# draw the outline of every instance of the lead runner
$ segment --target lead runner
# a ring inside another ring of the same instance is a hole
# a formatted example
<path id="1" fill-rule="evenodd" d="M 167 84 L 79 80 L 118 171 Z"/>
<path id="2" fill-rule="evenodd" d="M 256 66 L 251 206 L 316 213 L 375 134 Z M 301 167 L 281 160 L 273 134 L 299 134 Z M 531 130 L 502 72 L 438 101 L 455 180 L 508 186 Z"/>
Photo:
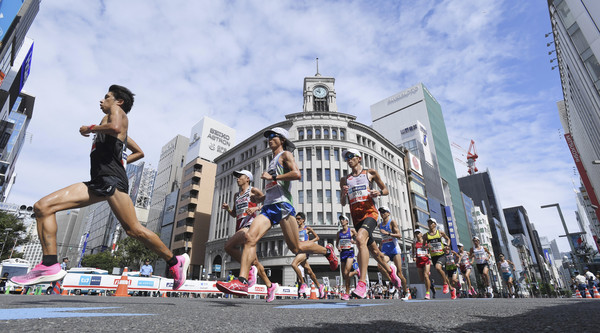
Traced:
<path id="1" fill-rule="evenodd" d="M 140 148 L 128 136 L 128 114 L 134 102 L 134 94 L 127 88 L 113 84 L 100 102 L 100 108 L 105 115 L 99 125 L 80 126 L 80 135 L 87 137 L 91 134 L 95 134 L 90 156 L 91 164 L 91 181 L 73 184 L 46 196 L 34 204 L 34 211 L 37 223 L 37 229 L 43 253 L 42 262 L 25 275 L 12 277 L 11 282 L 24 286 L 61 280 L 66 273 L 59 265 L 57 255 L 57 226 L 55 213 L 64 210 L 83 207 L 106 200 L 128 236 L 137 239 L 165 260 L 174 279 L 173 290 L 179 289 L 186 282 L 186 275 L 190 260 L 188 255 L 176 256 L 162 243 L 157 235 L 146 228 L 138 221 L 132 201 L 128 193 L 128 180 L 125 170 L 125 164 L 133 162 L 145 156 Z M 125 158 L 125 148 L 131 149 L 133 153 Z"/>
<path id="2" fill-rule="evenodd" d="M 282 128 L 276 127 L 262 133 L 268 140 L 268 144 L 273 154 L 273 158 L 269 165 L 267 170 L 263 172 L 261 179 L 268 181 L 265 190 L 265 195 L 251 198 L 254 202 L 263 202 L 263 207 L 260 214 L 255 218 L 248 231 L 243 250 L 239 277 L 230 282 L 217 282 L 216 286 L 221 291 L 225 293 L 244 296 L 248 294 L 248 279 L 250 267 L 256 256 L 256 246 L 259 240 L 275 225 L 280 224 L 287 246 L 294 254 L 303 253 L 313 253 L 325 255 L 330 265 L 331 270 L 337 269 L 338 265 L 337 257 L 331 244 L 324 247 L 312 241 L 299 241 L 299 232 L 295 214 L 295 210 L 292 204 L 291 181 L 301 179 L 301 175 L 292 153 L 295 148 L 294 144 L 290 141 L 288 131 Z"/>

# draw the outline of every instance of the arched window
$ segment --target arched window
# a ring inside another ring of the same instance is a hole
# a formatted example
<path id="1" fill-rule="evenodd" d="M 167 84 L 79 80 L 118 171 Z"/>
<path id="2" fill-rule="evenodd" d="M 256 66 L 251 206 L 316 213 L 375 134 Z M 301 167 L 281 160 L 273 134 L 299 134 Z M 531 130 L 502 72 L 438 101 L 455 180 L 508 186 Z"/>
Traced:
<path id="1" fill-rule="evenodd" d="M 299 131 L 298 129 L 298 134 L 299 140 L 304 140 L 304 131 L 305 130 L 301 129 Z"/>

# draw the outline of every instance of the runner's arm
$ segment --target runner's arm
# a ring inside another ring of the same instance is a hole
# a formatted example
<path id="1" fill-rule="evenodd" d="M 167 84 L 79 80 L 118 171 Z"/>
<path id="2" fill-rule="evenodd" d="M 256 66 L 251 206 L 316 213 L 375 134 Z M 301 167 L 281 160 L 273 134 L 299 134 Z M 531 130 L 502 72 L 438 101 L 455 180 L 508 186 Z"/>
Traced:
<path id="1" fill-rule="evenodd" d="M 378 173 L 375 169 L 369 169 L 368 172 L 370 176 L 370 180 L 374 181 L 378 186 L 380 190 L 370 190 L 370 193 L 372 197 L 383 196 L 385 196 L 389 194 L 388 188 L 387 187 L 383 182 Z"/>
<path id="2" fill-rule="evenodd" d="M 127 148 L 132 152 L 127 158 L 127 162 L 128 164 L 132 163 L 141 159 L 145 156 L 144 153 L 136 142 L 130 137 L 128 137 L 127 140 Z"/>
<path id="3" fill-rule="evenodd" d="M 346 177 L 344 177 L 340 180 L 341 198 L 341 205 L 344 206 L 347 204 L 348 186 L 347 184 Z"/>
<path id="4" fill-rule="evenodd" d="M 258 189 L 254 187 L 252 187 L 251 192 L 250 200 L 255 203 L 260 203 L 264 202 L 266 196 Z"/>
<path id="5" fill-rule="evenodd" d="M 285 151 L 280 158 L 281 158 L 281 164 L 287 172 L 276 176 L 276 180 L 280 181 L 284 181 L 301 180 L 301 174 L 296 163 L 292 153 Z M 261 175 L 261 179 L 273 180 L 273 176 L 266 171 Z"/>
<path id="6" fill-rule="evenodd" d="M 318 235 L 313 229 L 314 228 L 308 227 L 307 226 L 307 231 L 308 233 L 313 235 L 315 238 L 310 241 L 316 242 L 320 239 Z"/>

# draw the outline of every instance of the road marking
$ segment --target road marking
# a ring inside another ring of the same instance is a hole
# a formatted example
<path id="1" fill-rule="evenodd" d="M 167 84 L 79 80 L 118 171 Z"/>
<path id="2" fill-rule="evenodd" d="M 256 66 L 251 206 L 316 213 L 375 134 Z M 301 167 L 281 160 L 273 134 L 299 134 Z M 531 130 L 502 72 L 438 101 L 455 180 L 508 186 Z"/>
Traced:
<path id="1" fill-rule="evenodd" d="M 391 305 L 389 304 L 377 304 L 379 303 L 371 304 L 349 303 L 317 303 L 313 304 L 307 304 L 289 305 L 279 306 L 275 308 L 290 309 L 339 309 L 346 308 L 367 307 L 385 305 Z"/>
<path id="2" fill-rule="evenodd" d="M 153 314 L 125 313 L 113 313 L 91 312 L 80 312 L 83 311 L 113 309 L 117 309 L 121 307 L 91 307 L 87 308 L 75 307 L 69 308 L 24 308 L 4 309 L 0 309 L 0 320 L 11 320 L 34 319 L 50 318 L 91 317 L 116 316 L 140 316 L 155 315 Z"/>

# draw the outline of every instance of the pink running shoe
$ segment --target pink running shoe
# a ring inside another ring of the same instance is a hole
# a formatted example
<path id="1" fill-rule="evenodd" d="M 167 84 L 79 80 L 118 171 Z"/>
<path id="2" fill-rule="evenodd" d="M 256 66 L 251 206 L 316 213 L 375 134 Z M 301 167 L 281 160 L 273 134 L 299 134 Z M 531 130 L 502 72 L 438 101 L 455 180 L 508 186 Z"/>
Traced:
<path id="1" fill-rule="evenodd" d="M 12 277 L 10 280 L 14 283 L 24 286 L 32 285 L 40 283 L 49 282 L 54 282 L 63 279 L 66 274 L 66 271 L 62 270 L 59 263 L 57 263 L 51 266 L 45 266 L 40 263 L 33 268 L 30 272 L 24 275 Z"/>
<path id="2" fill-rule="evenodd" d="M 472 292 L 472 288 L 468 290 L 468 294 L 469 296 L 473 295 Z"/>
<path id="3" fill-rule="evenodd" d="M 325 297 L 325 291 L 324 293 L 325 286 L 322 284 L 320 284 L 319 287 L 319 298 L 322 299 Z"/>
<path id="4" fill-rule="evenodd" d="M 344 294 L 346 293 L 342 294 L 341 299 L 344 300 L 348 300 L 350 299 L 350 295 L 348 294 Z"/>
<path id="5" fill-rule="evenodd" d="M 443 287 L 443 293 L 446 294 L 449 292 L 449 286 L 446 284 L 444 284 Z"/>
<path id="6" fill-rule="evenodd" d="M 451 299 L 454 300 L 457 298 L 456 291 L 457 290 L 453 288 L 451 291 Z"/>
<path id="7" fill-rule="evenodd" d="M 178 290 L 185 283 L 187 275 L 187 271 L 190 263 L 189 255 L 186 253 L 177 257 L 177 264 L 169 268 L 169 270 L 174 280 L 173 285 L 173 290 Z"/>
<path id="8" fill-rule="evenodd" d="M 222 292 L 227 294 L 231 294 L 241 296 L 247 296 L 248 294 L 248 285 L 241 282 L 236 278 L 230 282 L 226 282 L 218 281 L 216 284 L 217 289 Z"/>
<path id="9" fill-rule="evenodd" d="M 257 270 L 256 266 L 252 265 L 249 272 L 248 283 L 248 288 L 250 288 L 256 284 L 257 276 Z"/>
<path id="10" fill-rule="evenodd" d="M 477 292 L 474 287 L 471 287 L 472 293 L 473 295 L 477 295 Z"/>
<path id="11" fill-rule="evenodd" d="M 300 285 L 299 293 L 300 295 L 304 294 L 305 295 L 307 294 L 307 290 L 308 288 L 306 284 L 304 283 Z"/>
<path id="12" fill-rule="evenodd" d="M 359 281 L 356 287 L 352 292 L 353 295 L 361 299 L 362 299 L 366 298 L 367 294 L 367 292 L 366 283 L 362 281 Z"/>
<path id="13" fill-rule="evenodd" d="M 329 255 L 326 255 L 327 260 L 329 261 L 330 268 L 333 272 L 334 271 L 338 268 L 338 259 L 333 247 L 331 244 L 327 244 L 326 247 L 326 248 L 330 250 L 330 251 Z"/>
<path id="14" fill-rule="evenodd" d="M 270 288 L 269 286 L 267 289 L 267 293 L 266 302 L 272 302 L 275 298 L 275 293 L 277 290 L 279 286 L 277 283 L 272 283 Z"/>
<path id="15" fill-rule="evenodd" d="M 424 299 L 429 300 L 430 298 L 430 293 L 428 290 L 425 294 L 425 295 Z"/>
<path id="16" fill-rule="evenodd" d="M 390 263 L 389 265 L 391 270 L 390 279 L 391 277 L 392 282 L 394 285 L 394 287 L 401 291 L 402 287 L 402 284 L 400 279 L 397 274 L 397 268 L 394 263 Z"/>

